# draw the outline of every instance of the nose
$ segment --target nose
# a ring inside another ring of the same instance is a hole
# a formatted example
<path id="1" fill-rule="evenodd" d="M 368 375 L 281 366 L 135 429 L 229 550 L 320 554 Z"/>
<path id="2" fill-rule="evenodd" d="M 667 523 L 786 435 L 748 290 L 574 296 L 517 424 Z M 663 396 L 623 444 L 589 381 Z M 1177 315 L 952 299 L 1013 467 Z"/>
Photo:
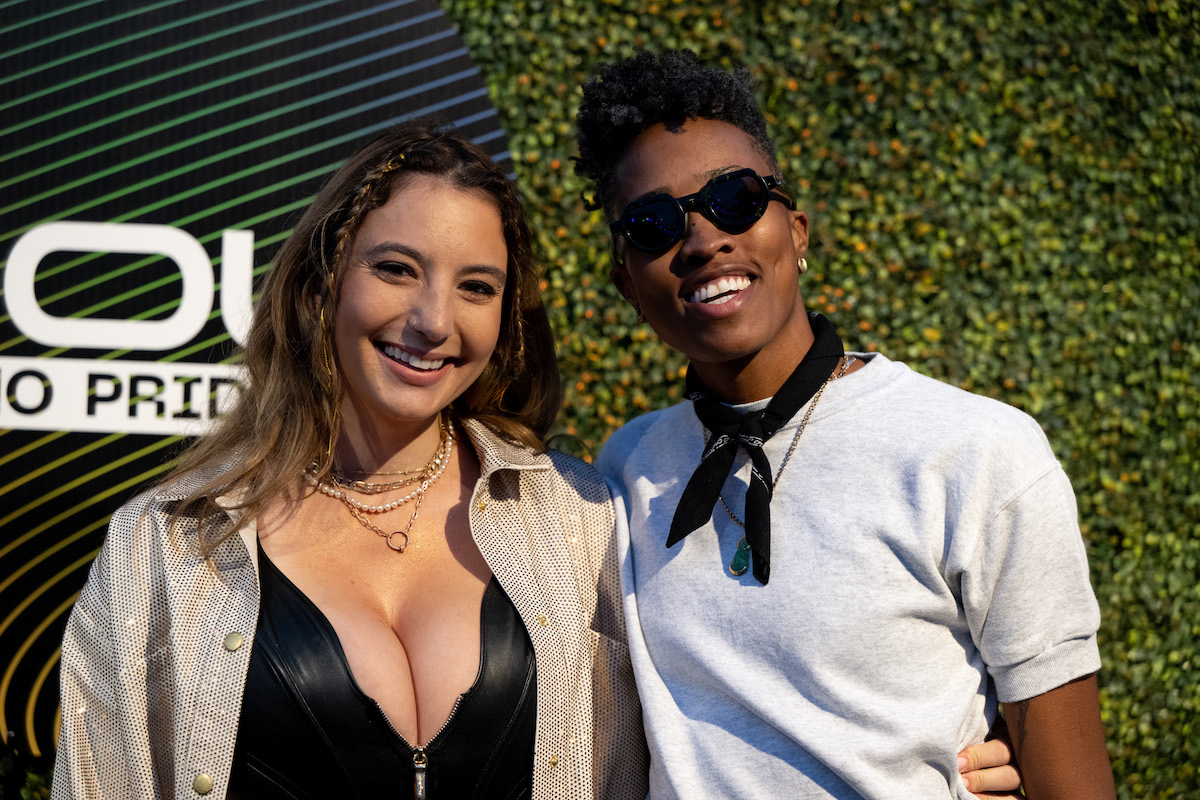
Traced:
<path id="1" fill-rule="evenodd" d="M 451 293 L 439 287 L 430 285 L 425 288 L 416 299 L 409 313 L 408 327 L 430 344 L 438 344 L 449 338 L 453 325 L 453 306 Z"/>
<path id="2" fill-rule="evenodd" d="M 719 252 L 727 252 L 733 248 L 733 235 L 723 231 L 698 210 L 690 210 L 685 215 L 684 229 L 681 238 L 680 257 L 687 261 L 708 261 Z"/>

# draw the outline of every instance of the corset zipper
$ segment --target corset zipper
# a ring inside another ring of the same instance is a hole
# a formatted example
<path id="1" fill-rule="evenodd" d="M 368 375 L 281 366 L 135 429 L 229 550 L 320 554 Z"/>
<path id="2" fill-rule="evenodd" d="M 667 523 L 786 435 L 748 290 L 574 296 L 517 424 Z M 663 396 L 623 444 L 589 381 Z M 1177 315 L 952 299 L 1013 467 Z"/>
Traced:
<path id="1" fill-rule="evenodd" d="M 381 716 L 391 731 L 413 754 L 414 776 L 414 800 L 427 800 L 427 777 L 428 757 L 424 749 L 434 742 L 449 725 L 454 718 L 463 700 L 463 696 L 459 695 L 454 704 L 449 715 L 437 732 L 429 740 L 425 746 L 413 747 L 396 729 L 391 723 L 381 706 L 376 701 L 376 706 L 380 711 Z"/>
<path id="2" fill-rule="evenodd" d="M 413 754 L 414 776 L 414 800 L 426 800 L 427 796 L 426 771 L 428 760 L 423 748 L 418 747 L 414 750 Z"/>

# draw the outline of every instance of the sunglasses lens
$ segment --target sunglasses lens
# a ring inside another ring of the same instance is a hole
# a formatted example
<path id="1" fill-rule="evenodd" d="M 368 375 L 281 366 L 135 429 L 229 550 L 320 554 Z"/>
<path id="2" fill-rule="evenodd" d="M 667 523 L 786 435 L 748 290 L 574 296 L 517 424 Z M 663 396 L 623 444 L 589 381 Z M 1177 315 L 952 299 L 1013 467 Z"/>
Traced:
<path id="1" fill-rule="evenodd" d="M 664 200 L 656 200 L 637 207 L 628 211 L 625 217 L 624 226 L 625 235 L 634 246 L 646 251 L 652 252 L 666 249 L 680 237 L 683 227 L 683 220 L 675 203 Z"/>
<path id="2" fill-rule="evenodd" d="M 713 183 L 709 195 L 709 205 L 715 222 L 735 228 L 748 226 L 760 218 L 768 205 L 768 192 L 756 175 L 742 175 Z"/>
<path id="3" fill-rule="evenodd" d="M 641 250 L 652 253 L 666 250 L 681 238 L 686 226 L 685 213 L 699 211 L 713 223 L 726 232 L 741 233 L 763 216 L 770 198 L 766 182 L 749 168 L 713 179 L 698 193 L 678 198 L 662 194 L 649 197 L 628 207 L 623 216 L 619 228 L 630 244 Z"/>

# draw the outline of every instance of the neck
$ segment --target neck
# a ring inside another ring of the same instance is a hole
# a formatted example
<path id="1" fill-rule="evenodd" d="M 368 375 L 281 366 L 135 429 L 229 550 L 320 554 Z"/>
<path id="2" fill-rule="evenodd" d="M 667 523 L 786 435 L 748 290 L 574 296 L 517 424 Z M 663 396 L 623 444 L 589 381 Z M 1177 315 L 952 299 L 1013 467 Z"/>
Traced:
<path id="1" fill-rule="evenodd" d="M 342 426 L 335 454 L 335 463 L 340 469 L 366 475 L 393 471 L 418 469 L 427 464 L 439 445 L 441 434 L 441 414 L 417 423 L 383 427 L 365 421 L 350 407 L 344 406 L 342 412 Z"/>
<path id="2" fill-rule="evenodd" d="M 717 363 L 692 362 L 691 367 L 711 392 L 722 401 L 733 404 L 751 403 L 774 396 L 793 373 L 813 344 L 814 336 L 807 314 L 801 308 L 788 330 L 760 350 L 745 357 Z"/>

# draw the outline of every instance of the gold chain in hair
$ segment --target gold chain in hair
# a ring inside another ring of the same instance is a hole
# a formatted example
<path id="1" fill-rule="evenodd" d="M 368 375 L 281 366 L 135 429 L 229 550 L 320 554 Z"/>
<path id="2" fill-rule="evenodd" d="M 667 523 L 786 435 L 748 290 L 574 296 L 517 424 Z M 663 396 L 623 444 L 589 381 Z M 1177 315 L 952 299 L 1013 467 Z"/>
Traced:
<path id="1" fill-rule="evenodd" d="M 326 326 L 324 311 L 328 301 L 332 300 L 335 290 L 335 282 L 333 268 L 328 269 L 329 291 L 326 301 L 322 303 L 320 312 L 321 340 L 323 363 L 331 386 L 333 377 L 332 360 L 330 350 L 331 331 Z"/>
<path id="2" fill-rule="evenodd" d="M 332 301 L 336 293 L 336 267 L 345 255 L 345 250 L 352 232 L 356 229 L 365 210 L 375 182 L 390 172 L 400 168 L 405 160 L 405 154 L 401 153 L 392 159 L 376 174 L 369 177 L 355 194 L 347 220 L 339 227 L 332 262 L 326 266 L 329 285 L 327 302 Z M 323 360 L 327 376 L 327 384 L 331 391 L 334 387 L 334 375 L 330 350 L 331 333 L 326 328 L 323 302 L 320 314 L 322 348 Z M 333 397 L 333 418 L 330 422 L 329 437 L 326 454 L 331 456 L 334 436 L 337 427 L 339 414 L 338 397 Z"/>
<path id="3" fill-rule="evenodd" d="M 402 153 L 389 161 L 387 165 L 382 170 L 379 177 L 381 177 L 402 166 L 406 157 L 404 153 Z"/>
<path id="4" fill-rule="evenodd" d="M 405 163 L 406 155 L 402 153 L 390 159 L 378 172 L 369 176 L 355 194 L 347 219 L 338 230 L 331 275 L 332 282 L 332 271 L 343 256 L 347 243 L 352 233 L 356 230 L 363 215 L 376 182 L 389 173 L 401 167 Z"/>
<path id="5" fill-rule="evenodd" d="M 513 367 L 513 374 L 523 371 L 524 361 L 523 311 L 521 305 L 521 276 L 517 274 L 514 278 L 513 305 L 514 323 L 515 331 L 519 347 Z"/>
<path id="6" fill-rule="evenodd" d="M 324 382 L 332 395 L 335 386 L 330 349 L 330 336 L 325 321 L 325 307 L 323 302 L 319 317 L 322 354 L 326 374 Z M 333 418 L 329 422 L 329 432 L 326 455 L 331 457 L 335 428 L 336 430 L 338 413 L 337 404 L 337 398 L 333 397 L 334 407 Z M 329 278 L 332 284 L 332 272 Z"/>

